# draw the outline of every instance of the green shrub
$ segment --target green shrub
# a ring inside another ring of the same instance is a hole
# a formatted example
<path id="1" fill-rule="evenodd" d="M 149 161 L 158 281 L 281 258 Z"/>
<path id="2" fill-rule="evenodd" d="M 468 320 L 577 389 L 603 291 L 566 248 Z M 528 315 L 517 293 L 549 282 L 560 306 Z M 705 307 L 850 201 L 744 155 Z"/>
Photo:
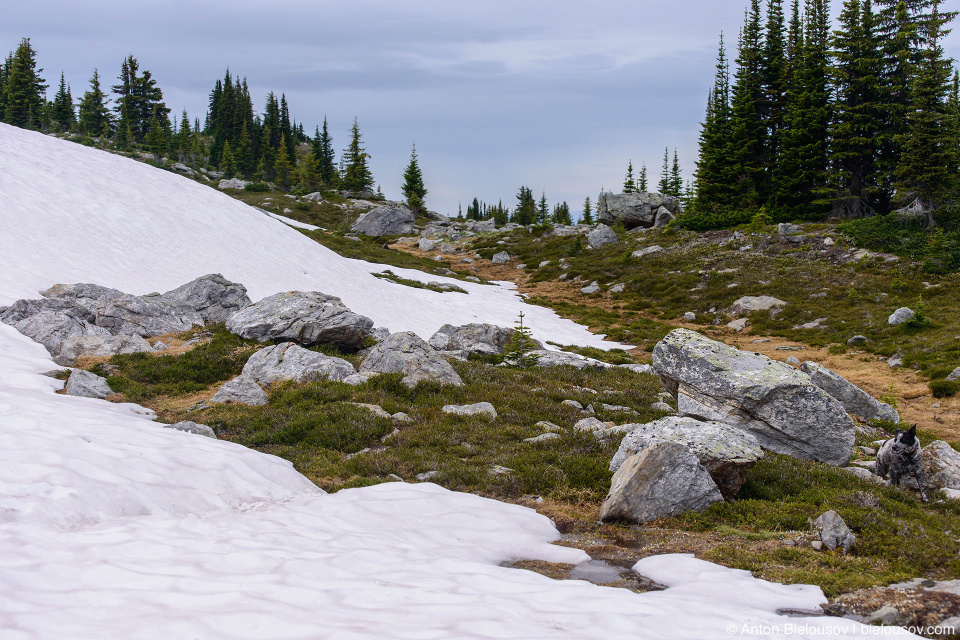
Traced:
<path id="1" fill-rule="evenodd" d="M 270 187 L 267 183 L 261 182 L 252 182 L 247 184 L 244 188 L 245 191 L 258 192 L 266 192 L 270 191 Z"/>
<path id="2" fill-rule="evenodd" d="M 937 380 L 933 380 L 929 383 L 929 387 L 933 396 L 936 398 L 945 398 L 955 396 L 960 389 L 960 381 L 948 381 L 944 379 Z"/>

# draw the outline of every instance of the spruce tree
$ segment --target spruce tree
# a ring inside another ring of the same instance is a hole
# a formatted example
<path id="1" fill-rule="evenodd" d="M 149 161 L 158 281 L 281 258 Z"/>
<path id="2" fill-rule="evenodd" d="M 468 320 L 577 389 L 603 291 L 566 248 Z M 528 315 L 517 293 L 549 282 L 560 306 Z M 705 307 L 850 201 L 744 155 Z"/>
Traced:
<path id="1" fill-rule="evenodd" d="M 4 122 L 17 127 L 35 129 L 40 127 L 43 119 L 44 97 L 47 86 L 40 74 L 44 69 L 36 69 L 36 52 L 30 43 L 29 38 L 23 38 L 5 67 L 6 71 Z"/>
<path id="2" fill-rule="evenodd" d="M 319 170 L 319 178 L 321 182 L 325 187 L 330 188 L 336 187 L 338 182 L 338 174 L 332 138 L 328 131 L 327 118 L 324 116 L 323 128 L 320 134 L 318 162 Z"/>
<path id="3" fill-rule="evenodd" d="M 669 195 L 671 190 L 670 168 L 669 161 L 669 152 L 668 148 L 665 148 L 660 180 L 658 184 L 658 192 L 663 195 Z"/>
<path id="4" fill-rule="evenodd" d="M 368 165 L 369 156 L 362 145 L 362 137 L 356 117 L 351 130 L 351 142 L 341 155 L 344 167 L 341 183 L 345 190 L 358 194 L 372 190 L 374 180 Z"/>
<path id="5" fill-rule="evenodd" d="M 776 168 L 776 162 L 780 152 L 780 141 L 786 104 L 787 59 L 787 44 L 784 39 L 784 18 L 782 0 L 768 0 L 762 59 L 760 67 L 761 81 L 760 118 L 764 125 L 765 144 L 763 148 L 761 161 L 765 169 L 760 180 L 759 191 L 763 199 L 769 198 L 773 180 L 772 175 Z"/>
<path id="6" fill-rule="evenodd" d="M 636 183 L 637 187 L 637 191 L 644 193 L 648 191 L 647 170 L 644 162 L 640 170 Z"/>
<path id="7" fill-rule="evenodd" d="M 308 193 L 314 190 L 317 185 L 319 180 L 317 168 L 317 161 L 313 150 L 311 149 L 297 167 L 298 182 L 297 187 L 301 193 Z"/>
<path id="8" fill-rule="evenodd" d="M 422 173 L 418 163 L 418 157 L 416 151 L 415 142 L 412 148 L 410 160 L 404 172 L 403 177 L 404 181 L 402 187 L 402 192 L 406 200 L 409 207 L 415 214 L 423 212 L 425 208 L 425 197 L 428 192 L 424 185 Z"/>
<path id="9" fill-rule="evenodd" d="M 634 179 L 633 172 L 632 159 L 628 162 L 628 167 L 625 180 L 623 187 L 623 193 L 633 193 L 637 192 L 637 188 L 636 183 Z"/>
<path id="10" fill-rule="evenodd" d="M 58 90 L 53 101 L 52 119 L 58 130 L 62 132 L 71 130 L 76 124 L 76 115 L 74 109 L 73 100 L 69 86 L 66 84 L 63 72 L 62 71 Z"/>
<path id="11" fill-rule="evenodd" d="M 593 225 L 593 219 L 592 210 L 590 196 L 586 196 L 583 208 L 583 213 L 580 221 L 582 224 Z"/>
<path id="12" fill-rule="evenodd" d="M 176 138 L 176 146 L 179 162 L 187 162 L 187 157 L 191 152 L 193 133 L 191 123 L 186 110 L 184 108 Z"/>
<path id="13" fill-rule="evenodd" d="M 276 156 L 273 169 L 274 169 L 275 181 L 278 187 L 284 190 L 289 189 L 293 168 L 291 161 L 290 163 L 285 134 L 281 135 L 280 142 L 276 152 Z"/>
<path id="14" fill-rule="evenodd" d="M 669 194 L 679 198 L 683 193 L 683 181 L 682 177 L 676 149 L 674 151 L 670 172 L 669 183 Z"/>
<path id="15" fill-rule="evenodd" d="M 526 226 L 532 224 L 536 221 L 537 209 L 536 203 L 532 195 L 532 191 L 529 187 L 521 186 L 517 196 L 517 206 L 514 212 L 512 221 L 520 225 Z"/>
<path id="16" fill-rule="evenodd" d="M 81 132 L 92 136 L 102 135 L 105 130 L 109 131 L 111 121 L 111 117 L 106 98 L 101 88 L 98 70 L 95 70 L 90 80 L 90 89 L 84 93 L 79 106 L 79 120 L 78 125 Z"/>
<path id="17" fill-rule="evenodd" d="M 233 178 L 236 172 L 235 160 L 231 149 L 229 139 L 224 144 L 220 157 L 220 168 L 223 173 L 225 178 Z"/>
<path id="18" fill-rule="evenodd" d="M 739 41 L 736 73 L 731 95 L 730 141 L 727 147 L 724 175 L 723 180 L 730 186 L 732 202 L 741 207 L 757 206 L 765 201 L 765 151 L 767 143 L 767 130 L 763 115 L 764 96 L 763 91 L 763 60 L 760 6 L 759 0 L 751 0 Z"/>
<path id="19" fill-rule="evenodd" d="M 536 210 L 536 222 L 542 224 L 550 220 L 550 212 L 548 202 L 544 191 L 542 191 L 542 195 Z"/>
<path id="20" fill-rule="evenodd" d="M 714 211 L 727 208 L 732 204 L 730 197 L 731 186 L 728 181 L 726 158 L 727 149 L 730 143 L 729 66 L 726 56 L 723 34 L 721 34 L 716 66 L 714 84 L 708 96 L 706 113 L 699 138 L 699 157 L 696 163 L 696 190 L 697 208 L 706 211 Z M 640 191 L 645 191 L 645 166 L 642 172 L 644 184 Z"/>
<path id="21" fill-rule="evenodd" d="M 886 210 L 889 193 L 884 192 L 877 165 L 883 131 L 883 116 L 881 80 L 883 71 L 880 45 L 876 35 L 871 0 L 845 0 L 840 19 L 840 27 L 833 35 L 832 77 L 836 99 L 835 116 L 830 129 L 832 174 L 831 185 L 833 192 L 832 213 L 834 217 L 860 217 Z"/>
<path id="22" fill-rule="evenodd" d="M 911 87 L 911 109 L 907 117 L 908 135 L 903 143 L 900 162 L 896 170 L 898 190 L 915 196 L 926 210 L 931 210 L 949 201 L 956 195 L 958 162 L 958 147 L 960 143 L 954 114 L 949 103 L 952 75 L 951 61 L 945 58 L 941 42 L 946 20 L 950 15 L 939 13 L 939 2 L 934 1 L 930 15 L 923 25 L 926 43 L 921 51 Z M 932 225 L 932 214 L 928 214 L 928 222 Z"/>

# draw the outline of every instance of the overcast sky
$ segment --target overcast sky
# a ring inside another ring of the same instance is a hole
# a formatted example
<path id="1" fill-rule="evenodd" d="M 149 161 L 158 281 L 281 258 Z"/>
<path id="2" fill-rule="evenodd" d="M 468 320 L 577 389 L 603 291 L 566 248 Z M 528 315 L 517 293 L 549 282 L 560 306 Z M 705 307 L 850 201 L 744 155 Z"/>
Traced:
<path id="1" fill-rule="evenodd" d="M 6 4 L 0 24 L 0 52 L 14 49 L 22 36 L 30 38 L 53 91 L 62 69 L 76 99 L 86 90 L 94 67 L 112 85 L 125 55 L 133 54 L 155 77 L 175 115 L 186 108 L 192 118 L 204 116 L 210 90 L 226 69 L 248 80 L 257 110 L 262 110 L 267 92 L 286 93 L 293 117 L 311 133 L 326 114 L 337 150 L 346 146 L 353 118 L 358 118 L 375 177 L 387 197 L 400 199 L 401 175 L 415 141 L 427 188 L 429 208 L 454 215 L 475 197 L 513 207 L 518 187 L 526 184 L 553 203 L 566 199 L 577 213 L 588 194 L 593 202 L 601 187 L 620 190 L 628 160 L 637 168 L 645 162 L 653 185 L 659 178 L 664 148 L 677 150 L 686 179 L 694 169 L 699 128 L 713 75 L 719 33 L 727 34 L 728 50 L 734 48 L 747 0 L 489 0 L 469 3 L 446 0 L 377 1 L 286 0 L 213 2 L 153 0 L 149 2 L 35 0 Z M 960 58 L 960 36 L 954 32 L 945 43 L 948 55 Z"/>

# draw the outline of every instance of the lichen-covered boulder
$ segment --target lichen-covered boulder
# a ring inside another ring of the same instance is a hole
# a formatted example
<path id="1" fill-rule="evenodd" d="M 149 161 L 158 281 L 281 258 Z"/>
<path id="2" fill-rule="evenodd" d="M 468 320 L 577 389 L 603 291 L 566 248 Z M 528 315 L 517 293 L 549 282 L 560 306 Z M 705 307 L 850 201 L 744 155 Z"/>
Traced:
<path id="1" fill-rule="evenodd" d="M 629 230 L 639 227 L 651 228 L 655 224 L 659 210 L 663 208 L 673 215 L 680 213 L 680 203 L 678 197 L 653 193 L 627 193 L 621 194 L 601 193 L 597 203 L 598 221 L 605 224 L 610 225 L 620 222 Z"/>
<path id="2" fill-rule="evenodd" d="M 253 380 L 241 375 L 225 383 L 211 399 L 210 402 L 215 403 L 237 403 L 255 406 L 264 405 L 268 403 L 268 397 L 262 387 Z"/>
<path id="3" fill-rule="evenodd" d="M 627 458 L 659 442 L 675 442 L 687 447 L 711 476 L 725 499 L 734 497 L 746 479 L 750 470 L 763 456 L 762 448 L 754 437 L 740 429 L 724 423 L 713 421 L 704 422 L 688 417 L 669 416 L 647 424 L 624 425 L 632 428 L 623 439 L 617 452 L 610 463 L 610 470 L 616 472 Z"/>
<path id="4" fill-rule="evenodd" d="M 507 350 L 507 346 L 515 330 L 490 324 L 473 323 L 465 325 L 455 326 L 448 324 L 443 325 L 428 341 L 431 347 L 440 351 L 464 351 L 468 353 L 491 354 L 504 354 Z M 542 344 L 534 340 L 536 348 L 542 348 Z"/>
<path id="5" fill-rule="evenodd" d="M 661 442 L 629 457 L 614 475 L 609 492 L 601 508 L 600 517 L 602 521 L 622 520 L 635 523 L 642 523 L 691 511 L 701 512 L 712 504 L 723 501 L 722 495 L 708 472 L 688 448 L 675 442 Z"/>
<path id="6" fill-rule="evenodd" d="M 251 379 L 262 385 L 268 385 L 277 381 L 286 381 L 303 382 L 315 380 L 326 380 L 341 381 L 356 372 L 352 364 L 341 358 L 329 356 L 306 349 L 294 343 L 287 342 L 262 349 L 251 355 L 244 367 L 241 375 Z"/>
<path id="7" fill-rule="evenodd" d="M 492 404 L 487 401 L 468 405 L 446 405 L 441 409 L 444 413 L 463 416 L 481 416 L 486 418 L 490 421 L 496 420 L 498 415 Z"/>
<path id="8" fill-rule="evenodd" d="M 597 249 L 610 244 L 616 243 L 619 239 L 615 232 L 610 227 L 605 224 L 600 223 L 587 234 L 587 241 L 588 247 L 592 249 Z"/>
<path id="9" fill-rule="evenodd" d="M 537 366 L 543 367 L 564 366 L 570 366 L 582 370 L 592 369 L 593 370 L 603 370 L 615 366 L 604 362 L 578 354 L 570 352 L 545 350 L 546 349 L 537 349 L 530 352 L 530 355 L 535 357 Z"/>
<path id="10" fill-rule="evenodd" d="M 361 215 L 351 226 L 351 230 L 365 236 L 389 236 L 410 234 L 413 230 L 415 217 L 412 211 L 399 203 L 392 203 L 379 206 Z"/>
<path id="11" fill-rule="evenodd" d="M 815 384 L 841 403 L 847 412 L 859 417 L 864 420 L 879 419 L 899 423 L 899 415 L 895 408 L 874 398 L 869 394 L 833 371 L 815 362 L 808 361 L 801 364 L 801 371 L 808 374 Z"/>
<path id="12" fill-rule="evenodd" d="M 237 311 L 250 305 L 251 301 L 244 286 L 230 281 L 219 274 L 209 274 L 196 279 L 161 295 L 158 299 L 176 306 L 186 306 L 199 313 L 204 322 L 209 323 L 225 322 L 228 317 Z"/>
<path id="13" fill-rule="evenodd" d="M 24 335 L 44 346 L 52 356 L 56 357 L 60 354 L 62 342 L 70 338 L 91 335 L 110 335 L 109 331 L 94 324 L 95 317 L 89 310 L 68 300 L 51 299 L 18 300 L 0 312 L 0 321 L 12 326 Z"/>
<path id="14" fill-rule="evenodd" d="M 226 329 L 242 337 L 263 342 L 274 339 L 295 341 L 305 345 L 321 343 L 334 344 L 351 349 L 362 348 L 373 327 L 373 320 L 349 310 L 339 298 L 318 292 L 305 292 L 295 291 L 273 295 L 236 312 L 226 321 Z"/>
<path id="15" fill-rule="evenodd" d="M 849 462 L 854 442 L 855 425 L 840 403 L 813 383 L 806 373 L 757 353 L 742 351 L 685 329 L 675 329 L 655 346 L 652 365 L 665 386 L 678 397 L 679 415 L 722 422 L 739 428 L 753 435 L 764 449 L 841 466 Z"/>
<path id="16" fill-rule="evenodd" d="M 126 294 L 109 302 L 97 312 L 95 324 L 106 329 L 113 335 L 138 335 L 142 337 L 158 336 L 168 333 L 189 331 L 195 326 L 204 326 L 204 319 L 197 311 L 185 305 L 172 304 L 158 296 L 137 296 Z"/>
<path id="17" fill-rule="evenodd" d="M 449 363 L 444 360 L 432 347 L 412 332 L 398 332 L 391 335 L 370 349 L 360 366 L 360 373 L 405 373 L 402 384 L 411 387 L 424 380 L 459 386 L 463 384 L 461 379 Z"/>

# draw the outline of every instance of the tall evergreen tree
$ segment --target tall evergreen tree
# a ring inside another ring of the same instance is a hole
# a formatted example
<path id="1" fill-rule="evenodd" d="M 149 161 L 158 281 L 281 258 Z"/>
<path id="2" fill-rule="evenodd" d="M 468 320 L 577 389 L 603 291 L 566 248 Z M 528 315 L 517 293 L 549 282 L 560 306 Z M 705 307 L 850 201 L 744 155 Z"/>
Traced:
<path id="1" fill-rule="evenodd" d="M 958 161 L 958 147 L 960 143 L 954 114 L 949 103 L 952 69 L 949 59 L 945 58 L 941 42 L 949 14 L 939 13 L 939 2 L 934 0 L 930 15 L 924 22 L 925 44 L 921 52 L 911 87 L 912 107 L 907 117 L 908 135 L 902 146 L 902 152 L 896 172 L 899 190 L 916 196 L 925 209 L 931 210 L 956 196 Z M 928 219 L 932 225 L 932 216 Z"/>
<path id="2" fill-rule="evenodd" d="M 889 194 L 883 190 L 877 164 L 883 127 L 883 116 L 881 80 L 883 70 L 880 44 L 876 36 L 871 0 L 845 0 L 840 19 L 840 28 L 834 32 L 832 77 L 836 99 L 835 116 L 830 129 L 833 198 L 831 214 L 835 217 L 860 217 L 887 210 Z"/>
<path id="3" fill-rule="evenodd" d="M 58 90 L 54 98 L 53 104 L 52 117 L 53 122 L 60 131 L 70 131 L 76 124 L 76 115 L 69 85 L 66 84 L 63 72 L 62 72 Z"/>
<path id="4" fill-rule="evenodd" d="M 6 70 L 4 122 L 22 128 L 39 128 L 43 119 L 44 97 L 47 86 L 40 74 L 44 69 L 36 69 L 36 52 L 30 43 L 29 38 L 23 38 L 6 65 Z"/>
<path id="5" fill-rule="evenodd" d="M 768 0 L 761 70 L 761 84 L 760 117 L 765 126 L 765 145 L 762 152 L 762 163 L 766 166 L 759 186 L 762 198 L 769 198 L 773 182 L 773 173 L 776 169 L 780 150 L 780 141 L 786 106 L 786 85 L 788 77 L 787 44 L 784 39 L 784 31 L 785 27 L 782 0 Z"/>
<path id="6" fill-rule="evenodd" d="M 550 212 L 548 202 L 544 191 L 542 191 L 542 195 L 537 206 L 536 213 L 536 222 L 542 224 L 548 222 L 550 219 Z"/>
<path id="7" fill-rule="evenodd" d="M 644 162 L 641 166 L 636 183 L 638 192 L 647 192 L 648 188 L 647 174 L 647 170 Z"/>
<path id="8" fill-rule="evenodd" d="M 669 153 L 668 148 L 665 148 L 660 180 L 658 184 L 658 193 L 665 195 L 669 195 L 672 189 L 671 185 L 672 185 L 670 174 Z"/>
<path id="9" fill-rule="evenodd" d="M 713 211 L 731 206 L 730 187 L 726 161 L 726 155 L 730 140 L 729 65 L 726 56 L 723 34 L 721 34 L 715 74 L 714 84 L 709 94 L 705 119 L 701 126 L 696 176 L 697 205 L 700 209 Z M 645 180 L 645 166 L 642 176 Z M 646 191 L 645 184 L 640 191 Z"/>
<path id="10" fill-rule="evenodd" d="M 580 222 L 584 224 L 591 225 L 593 224 L 593 214 L 591 205 L 591 201 L 589 196 L 587 196 L 584 203 L 582 216 Z"/>
<path id="11" fill-rule="evenodd" d="M 319 178 L 323 185 L 328 188 L 335 187 L 338 181 L 338 175 L 332 138 L 328 131 L 327 118 L 324 116 L 323 128 L 320 134 L 319 145 L 319 155 L 317 156 L 318 164 Z"/>
<path id="12" fill-rule="evenodd" d="M 220 156 L 220 168 L 223 172 L 225 178 L 232 178 L 236 173 L 236 168 L 235 159 L 231 149 L 229 140 L 226 140 Z"/>
<path id="13" fill-rule="evenodd" d="M 680 197 L 683 193 L 684 187 L 676 148 L 674 152 L 670 171 L 669 184 L 669 195 Z"/>
<path id="14" fill-rule="evenodd" d="M 415 144 L 414 143 L 411 153 L 410 161 L 404 172 L 403 177 L 404 181 L 402 187 L 402 192 L 410 209 L 415 213 L 421 213 L 425 207 L 425 197 L 428 191 L 424 185 L 422 173 L 418 161 Z"/>
<path id="15" fill-rule="evenodd" d="M 565 201 L 554 206 L 552 218 L 552 223 L 559 224 L 568 225 L 572 224 L 571 216 L 568 203 Z"/>
<path id="16" fill-rule="evenodd" d="M 533 224 L 536 220 L 536 214 L 537 206 L 530 187 L 521 186 L 517 196 L 517 206 L 514 212 L 512 221 L 520 225 L 528 225 Z"/>
<path id="17" fill-rule="evenodd" d="M 285 135 L 281 135 L 280 142 L 276 152 L 276 156 L 274 164 L 274 173 L 277 186 L 283 189 L 289 189 L 291 182 L 293 166 L 289 159 Z"/>
<path id="18" fill-rule="evenodd" d="M 112 119 L 107 103 L 107 99 L 101 88 L 98 70 L 96 68 L 90 80 L 90 89 L 84 93 L 79 106 L 79 130 L 83 133 L 90 135 L 103 135 L 104 131 L 109 132 L 110 124 Z"/>
<path id="19" fill-rule="evenodd" d="M 760 0 L 751 0 L 750 7 L 745 16 L 745 23 L 739 39 L 737 65 L 734 84 L 731 91 L 730 141 L 728 145 L 724 181 L 730 186 L 732 200 L 740 206 L 748 207 L 759 205 L 765 201 L 765 152 L 767 141 L 766 123 L 763 118 L 763 60 Z"/>
<path id="20" fill-rule="evenodd" d="M 372 190 L 374 179 L 368 165 L 369 154 L 367 154 L 362 144 L 362 137 L 356 117 L 351 128 L 351 142 L 341 155 L 344 167 L 341 183 L 345 190 L 355 193 L 359 193 Z"/>

